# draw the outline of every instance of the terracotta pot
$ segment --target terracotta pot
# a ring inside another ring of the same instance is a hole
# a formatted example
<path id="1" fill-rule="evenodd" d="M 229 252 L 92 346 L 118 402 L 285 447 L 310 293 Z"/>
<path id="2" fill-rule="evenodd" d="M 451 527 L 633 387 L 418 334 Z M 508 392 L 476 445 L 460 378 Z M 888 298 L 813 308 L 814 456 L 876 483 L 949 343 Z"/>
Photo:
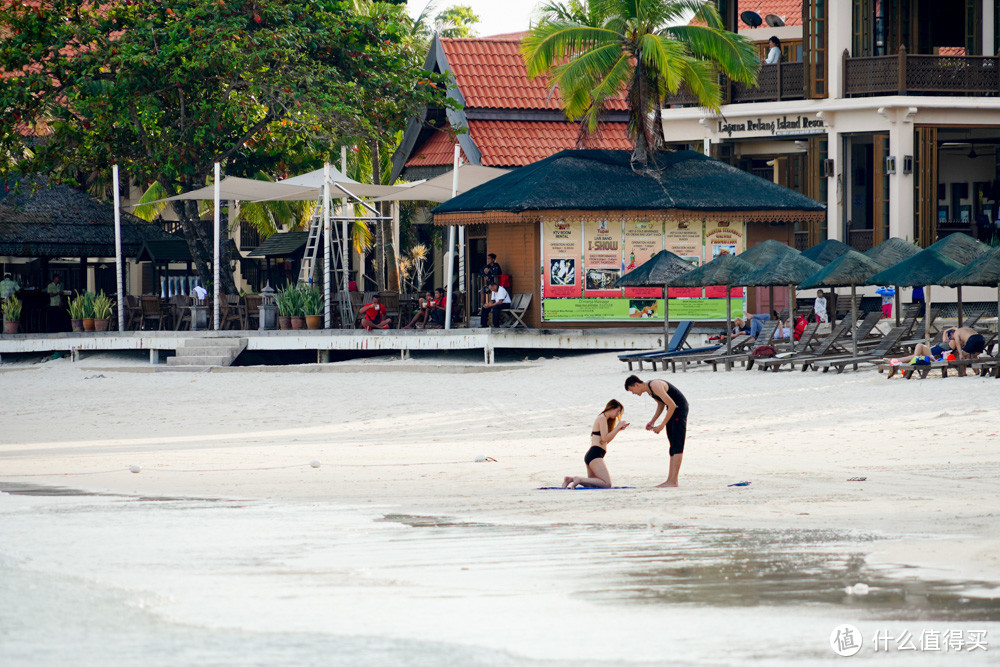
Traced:
<path id="1" fill-rule="evenodd" d="M 71 319 L 71 326 L 73 332 L 84 332 L 83 326 L 82 319 Z"/>
<path id="2" fill-rule="evenodd" d="M 291 320 L 291 316 L 279 316 L 278 318 L 279 330 L 290 330 L 292 327 Z"/>
<path id="3" fill-rule="evenodd" d="M 320 329 L 323 327 L 323 323 L 324 317 L 321 315 L 305 315 L 306 324 L 308 329 Z"/>
<path id="4" fill-rule="evenodd" d="M 83 318 L 82 322 L 84 331 L 89 331 L 87 332 L 95 331 L 95 318 Z"/>
<path id="5" fill-rule="evenodd" d="M 4 334 L 18 334 L 19 323 L 18 321 L 4 321 Z"/>
<path id="6" fill-rule="evenodd" d="M 292 330 L 300 330 L 305 328 L 305 318 L 301 316 L 292 316 L 291 319 Z"/>
<path id="7" fill-rule="evenodd" d="M 94 319 L 94 330 L 98 332 L 104 332 L 108 330 L 109 320 L 107 319 Z"/>

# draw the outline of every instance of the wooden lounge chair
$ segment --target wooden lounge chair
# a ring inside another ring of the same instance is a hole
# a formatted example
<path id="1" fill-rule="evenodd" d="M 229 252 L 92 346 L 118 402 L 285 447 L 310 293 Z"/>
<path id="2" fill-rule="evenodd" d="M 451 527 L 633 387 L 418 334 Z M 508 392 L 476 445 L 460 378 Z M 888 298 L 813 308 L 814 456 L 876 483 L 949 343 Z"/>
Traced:
<path id="1" fill-rule="evenodd" d="M 796 355 L 801 356 L 809 353 L 808 350 L 820 324 L 815 322 L 807 325 L 798 341 L 793 341 L 793 349 L 788 353 L 770 358 L 765 358 L 753 360 L 751 366 L 756 365 L 759 370 L 768 370 L 777 371 L 782 365 L 787 364 L 791 365 L 794 361 Z"/>
<path id="2" fill-rule="evenodd" d="M 717 371 L 720 364 L 724 365 L 727 370 L 738 364 L 748 364 L 751 358 L 750 353 L 756 345 L 768 344 L 772 341 L 778 322 L 774 320 L 767 320 L 756 338 L 748 337 L 737 339 L 738 346 L 733 349 L 733 354 L 728 354 L 724 345 L 714 354 L 703 355 L 699 358 L 678 360 L 683 363 L 682 370 L 686 371 L 688 364 L 694 362 L 699 363 L 703 362 L 712 366 L 713 373 Z"/>
<path id="3" fill-rule="evenodd" d="M 675 352 L 687 346 L 686 340 L 693 326 L 693 321 L 689 320 L 679 322 L 668 344 L 666 353 L 670 353 Z M 664 350 L 654 350 L 650 351 L 625 353 L 618 355 L 619 360 L 628 363 L 628 370 L 633 370 L 633 363 L 639 363 L 639 370 L 642 370 L 642 361 L 665 354 Z"/>
<path id="4" fill-rule="evenodd" d="M 892 377 L 898 373 L 902 373 L 903 377 L 908 379 L 915 375 L 925 379 L 932 370 L 940 370 L 943 377 L 948 377 L 948 372 L 954 370 L 959 376 L 964 377 L 970 368 L 980 374 L 984 367 L 992 366 L 991 362 L 996 361 L 997 357 L 990 356 L 986 358 L 966 359 L 958 359 L 947 361 L 935 361 L 929 364 L 879 364 L 879 371 L 888 370 L 888 378 Z M 996 341 L 996 333 L 986 335 L 988 348 Z"/>
<path id="5" fill-rule="evenodd" d="M 902 326 L 892 328 L 880 341 L 877 346 L 857 356 L 834 357 L 825 359 L 818 359 L 808 362 L 808 366 L 815 370 L 821 369 L 826 373 L 832 368 L 836 369 L 838 373 L 842 373 L 847 366 L 853 366 L 855 371 L 860 364 L 877 363 L 898 348 L 900 344 L 900 339 L 906 332 L 906 328 Z"/>
<path id="6" fill-rule="evenodd" d="M 523 319 L 530 304 L 532 297 L 532 293 L 517 293 L 512 298 L 511 304 L 509 309 L 505 311 L 509 320 L 501 326 L 512 328 L 516 328 L 519 326 L 526 328 L 530 328 Z"/>
<path id="7" fill-rule="evenodd" d="M 154 295 L 145 295 L 140 298 L 141 318 L 140 326 L 142 329 L 153 328 L 154 324 L 156 329 L 161 330 L 165 327 L 165 316 L 163 312 L 161 298 Z"/>

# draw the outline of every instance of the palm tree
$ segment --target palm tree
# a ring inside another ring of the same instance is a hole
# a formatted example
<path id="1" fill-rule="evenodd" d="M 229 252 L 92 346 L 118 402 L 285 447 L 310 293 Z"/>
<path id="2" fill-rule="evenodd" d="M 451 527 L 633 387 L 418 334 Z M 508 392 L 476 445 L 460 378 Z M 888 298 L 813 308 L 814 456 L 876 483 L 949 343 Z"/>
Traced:
<path id="1" fill-rule="evenodd" d="M 542 21 L 525 36 L 522 48 L 530 77 L 547 76 L 560 89 L 566 114 L 572 120 L 580 119 L 584 131 L 592 133 L 598 129 L 598 122 L 610 99 L 625 92 L 629 108 L 628 131 L 634 142 L 633 162 L 644 166 L 663 142 L 657 113 L 666 95 L 685 85 L 703 106 L 718 111 L 721 100 L 718 70 L 735 81 L 754 86 L 760 63 L 752 42 L 725 29 L 715 3 L 703 0 L 569 0 L 568 4 L 554 3 L 542 8 Z M 697 25 L 686 22 L 693 12 Z"/>

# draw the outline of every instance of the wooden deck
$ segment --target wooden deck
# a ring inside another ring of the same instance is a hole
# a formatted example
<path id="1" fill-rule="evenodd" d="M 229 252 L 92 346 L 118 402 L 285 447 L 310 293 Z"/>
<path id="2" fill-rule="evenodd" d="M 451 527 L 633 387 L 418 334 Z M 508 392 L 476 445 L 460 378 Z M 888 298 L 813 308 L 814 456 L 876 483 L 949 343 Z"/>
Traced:
<path id="1" fill-rule="evenodd" d="M 404 358 L 414 351 L 483 349 L 485 364 L 493 363 L 496 349 L 602 350 L 617 351 L 654 349 L 663 345 L 663 328 L 645 327 L 624 329 L 485 329 L 467 328 L 448 330 L 395 330 L 368 332 L 351 330 L 249 331 L 158 331 L 0 335 L 0 363 L 4 354 L 69 352 L 75 360 L 87 352 L 126 350 L 149 350 L 151 363 L 160 363 L 167 352 L 174 352 L 184 341 L 208 338 L 238 338 L 247 340 L 246 351 L 266 351 L 317 350 L 317 361 L 330 351 L 372 351 L 399 352 Z"/>

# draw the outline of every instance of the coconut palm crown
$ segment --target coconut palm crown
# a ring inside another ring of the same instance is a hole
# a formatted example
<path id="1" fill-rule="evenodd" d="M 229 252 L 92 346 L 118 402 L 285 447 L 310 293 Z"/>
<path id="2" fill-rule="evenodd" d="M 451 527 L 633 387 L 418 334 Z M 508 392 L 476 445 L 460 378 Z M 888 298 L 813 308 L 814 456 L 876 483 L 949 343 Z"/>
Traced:
<path id="1" fill-rule="evenodd" d="M 542 7 L 542 20 L 524 37 L 522 49 L 530 78 L 548 75 L 552 84 L 560 89 L 566 116 L 580 120 L 584 132 L 595 133 L 601 116 L 610 100 L 625 91 L 629 108 L 628 132 L 634 143 L 633 161 L 644 166 L 663 142 L 658 112 L 665 95 L 675 93 L 683 85 L 693 93 L 701 106 L 718 111 L 721 101 L 719 70 L 734 81 L 754 86 L 760 65 L 754 46 L 749 40 L 725 29 L 715 3 L 703 0 L 570 0 L 565 5 L 557 2 Z M 694 25 L 685 21 L 694 12 Z"/>

